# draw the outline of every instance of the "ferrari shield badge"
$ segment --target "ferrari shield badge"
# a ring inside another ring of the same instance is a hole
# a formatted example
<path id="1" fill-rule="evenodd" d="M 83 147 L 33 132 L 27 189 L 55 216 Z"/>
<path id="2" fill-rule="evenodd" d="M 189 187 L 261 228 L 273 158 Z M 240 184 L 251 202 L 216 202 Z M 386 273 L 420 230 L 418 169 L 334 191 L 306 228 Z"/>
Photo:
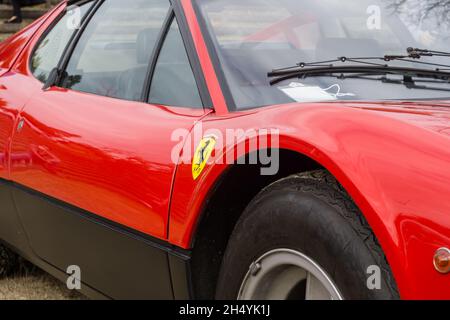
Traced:
<path id="1" fill-rule="evenodd" d="M 195 152 L 192 165 L 192 171 L 193 179 L 196 180 L 200 176 L 212 154 L 213 151 L 216 144 L 216 138 L 212 136 L 206 137 L 201 140 Z"/>

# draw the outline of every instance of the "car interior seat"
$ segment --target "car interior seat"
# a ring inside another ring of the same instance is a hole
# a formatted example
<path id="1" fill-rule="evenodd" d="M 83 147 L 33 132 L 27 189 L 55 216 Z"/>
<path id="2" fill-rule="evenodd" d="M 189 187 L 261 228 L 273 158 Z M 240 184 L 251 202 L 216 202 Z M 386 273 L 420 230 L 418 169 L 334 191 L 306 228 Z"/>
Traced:
<path id="1" fill-rule="evenodd" d="M 124 99 L 136 101 L 140 99 L 145 78 L 147 74 L 149 62 L 158 37 L 158 31 L 155 29 L 148 28 L 139 32 L 136 41 L 136 62 L 138 66 L 129 70 L 124 71 L 121 75 L 118 84 L 118 96 Z"/>

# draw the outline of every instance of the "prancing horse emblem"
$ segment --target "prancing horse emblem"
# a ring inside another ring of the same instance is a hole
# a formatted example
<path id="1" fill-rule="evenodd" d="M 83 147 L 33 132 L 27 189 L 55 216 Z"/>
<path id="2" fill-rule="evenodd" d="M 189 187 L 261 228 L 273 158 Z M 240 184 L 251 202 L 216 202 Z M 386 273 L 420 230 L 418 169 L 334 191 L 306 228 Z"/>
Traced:
<path id="1" fill-rule="evenodd" d="M 211 136 L 212 137 L 206 137 L 201 140 L 195 152 L 192 165 L 192 171 L 193 179 L 196 180 L 200 176 L 204 169 L 208 161 L 211 156 L 213 151 L 216 144 L 216 138 Z"/>

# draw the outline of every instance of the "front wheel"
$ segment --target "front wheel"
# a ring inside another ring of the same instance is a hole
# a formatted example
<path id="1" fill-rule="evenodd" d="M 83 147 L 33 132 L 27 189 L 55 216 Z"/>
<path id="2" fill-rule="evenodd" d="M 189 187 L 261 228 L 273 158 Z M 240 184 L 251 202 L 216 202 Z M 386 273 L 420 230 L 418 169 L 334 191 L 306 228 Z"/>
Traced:
<path id="1" fill-rule="evenodd" d="M 324 171 L 315 171 L 286 178 L 270 186 L 261 192 L 249 205 L 238 222 L 228 244 L 224 257 L 218 282 L 216 297 L 222 299 L 262 300 L 267 299 L 283 300 L 372 299 L 395 299 L 399 297 L 390 269 L 373 233 L 362 215 L 352 201 L 334 178 Z"/>

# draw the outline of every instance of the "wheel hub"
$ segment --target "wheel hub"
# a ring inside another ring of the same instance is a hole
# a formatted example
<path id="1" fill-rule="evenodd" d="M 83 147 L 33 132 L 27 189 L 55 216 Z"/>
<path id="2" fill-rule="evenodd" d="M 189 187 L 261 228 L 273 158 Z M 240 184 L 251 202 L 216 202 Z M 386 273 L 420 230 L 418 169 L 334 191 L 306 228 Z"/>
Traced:
<path id="1" fill-rule="evenodd" d="M 343 298 L 335 284 L 323 269 L 311 259 L 305 255 L 297 251 L 289 249 L 277 249 L 266 253 L 252 263 L 241 285 L 238 297 L 239 300 L 342 300 Z"/>

